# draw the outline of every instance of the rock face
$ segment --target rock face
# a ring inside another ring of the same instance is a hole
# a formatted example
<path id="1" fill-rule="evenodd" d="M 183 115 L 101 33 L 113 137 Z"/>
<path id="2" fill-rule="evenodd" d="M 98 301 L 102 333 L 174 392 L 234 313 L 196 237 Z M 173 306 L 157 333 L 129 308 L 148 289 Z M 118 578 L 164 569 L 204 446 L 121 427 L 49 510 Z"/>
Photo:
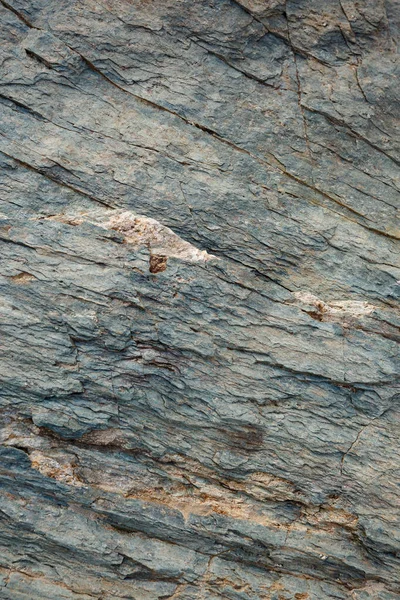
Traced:
<path id="1" fill-rule="evenodd" d="M 0 598 L 7 600 L 326 600 L 400 600 L 400 532 L 399 247 L 398 202 L 400 149 L 398 36 L 400 27 L 399 0 L 61 0 L 0 0 L 1 35 L 0 140 L 0 361 L 1 391 Z"/>

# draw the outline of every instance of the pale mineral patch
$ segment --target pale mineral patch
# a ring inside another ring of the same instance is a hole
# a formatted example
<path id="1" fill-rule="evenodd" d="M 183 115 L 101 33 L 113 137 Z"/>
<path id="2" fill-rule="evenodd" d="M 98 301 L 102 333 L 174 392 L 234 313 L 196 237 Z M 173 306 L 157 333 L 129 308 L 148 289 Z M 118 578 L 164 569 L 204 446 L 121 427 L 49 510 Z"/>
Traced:
<path id="1" fill-rule="evenodd" d="M 200 250 L 190 243 L 183 239 L 172 230 L 155 219 L 134 213 L 130 211 L 100 210 L 95 210 L 84 213 L 65 213 L 49 216 L 44 220 L 56 221 L 74 226 L 78 226 L 84 223 L 91 223 L 106 229 L 112 229 L 123 235 L 126 242 L 138 248 L 147 247 L 153 255 L 165 257 L 172 257 L 191 262 L 205 262 L 216 257 L 205 250 Z"/>
<path id="2" fill-rule="evenodd" d="M 31 466 L 42 474 L 65 484 L 80 487 L 84 484 L 78 479 L 75 473 L 75 468 L 72 457 L 68 455 L 57 455 L 49 456 L 39 450 L 35 450 L 30 453 Z"/>
<path id="3" fill-rule="evenodd" d="M 169 257 L 174 257 L 193 262 L 204 262 L 214 257 L 204 250 L 200 250 L 188 242 L 184 240 L 169 228 L 163 225 L 158 221 L 152 218 L 136 215 L 129 211 L 125 211 L 114 215 L 104 224 L 108 228 L 113 229 L 123 234 L 127 242 L 138 247 L 145 246 L 150 248 L 154 254 L 163 255 Z"/>
<path id="4" fill-rule="evenodd" d="M 325 302 L 311 293 L 299 291 L 301 292 L 294 292 L 294 296 L 303 304 L 315 308 L 318 314 L 325 318 L 345 316 L 360 317 L 372 314 L 377 307 L 372 304 L 364 301 L 350 300 L 341 300 Z"/>

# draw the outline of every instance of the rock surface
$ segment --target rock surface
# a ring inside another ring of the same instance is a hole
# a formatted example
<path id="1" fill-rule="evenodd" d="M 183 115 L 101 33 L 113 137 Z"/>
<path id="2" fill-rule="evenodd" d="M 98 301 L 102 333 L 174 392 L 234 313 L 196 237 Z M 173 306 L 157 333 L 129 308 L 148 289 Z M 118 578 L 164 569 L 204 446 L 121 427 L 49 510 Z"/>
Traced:
<path id="1" fill-rule="evenodd" d="M 0 0 L 0 192 L 0 415 L 0 598 L 7 600 L 376 600 L 400 600 L 400 538 L 399 239 L 398 205 L 400 149 L 398 36 L 400 27 L 399 0 L 28 0 Z"/>

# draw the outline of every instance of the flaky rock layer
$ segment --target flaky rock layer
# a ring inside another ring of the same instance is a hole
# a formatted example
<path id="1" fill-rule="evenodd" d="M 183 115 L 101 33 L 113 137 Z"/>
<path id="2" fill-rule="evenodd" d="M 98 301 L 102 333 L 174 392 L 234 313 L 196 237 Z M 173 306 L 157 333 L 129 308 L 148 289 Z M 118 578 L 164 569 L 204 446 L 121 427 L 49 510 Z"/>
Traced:
<path id="1" fill-rule="evenodd" d="M 398 90 L 399 0 L 273 0 L 0 0 L 0 380 L 0 598 L 7 600 L 400 600 L 399 355 L 399 188 L 400 138 Z"/>

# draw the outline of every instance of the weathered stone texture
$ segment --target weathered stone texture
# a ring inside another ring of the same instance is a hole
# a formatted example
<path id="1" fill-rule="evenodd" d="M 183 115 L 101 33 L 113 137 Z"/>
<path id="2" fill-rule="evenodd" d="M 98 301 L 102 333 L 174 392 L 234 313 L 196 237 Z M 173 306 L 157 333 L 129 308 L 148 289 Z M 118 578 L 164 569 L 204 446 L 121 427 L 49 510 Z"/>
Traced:
<path id="1" fill-rule="evenodd" d="M 0 0 L 0 456 L 0 598 L 7 600 L 400 600 L 400 551 L 399 226 L 400 146 L 398 41 L 400 26 L 400 3 L 395 0 Z"/>

